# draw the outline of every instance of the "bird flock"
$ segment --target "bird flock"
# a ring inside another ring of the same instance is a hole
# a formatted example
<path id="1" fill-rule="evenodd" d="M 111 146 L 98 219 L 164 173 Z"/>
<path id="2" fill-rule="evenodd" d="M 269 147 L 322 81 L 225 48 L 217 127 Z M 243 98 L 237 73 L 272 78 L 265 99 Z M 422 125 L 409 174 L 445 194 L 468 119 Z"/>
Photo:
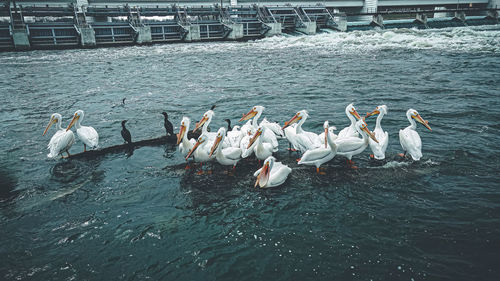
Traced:
<path id="1" fill-rule="evenodd" d="M 189 161 L 191 157 L 200 167 L 198 174 L 204 173 L 202 167 L 203 163 L 215 161 L 224 166 L 230 166 L 234 170 L 239 161 L 254 154 L 259 162 L 264 161 L 262 167 L 253 174 L 256 179 L 255 186 L 263 188 L 281 185 L 285 182 L 292 169 L 279 161 L 272 155 L 278 151 L 278 139 L 287 139 L 289 143 L 289 150 L 301 154 L 297 160 L 299 165 L 315 166 L 317 174 L 325 174 L 320 169 L 321 165 L 330 161 L 339 155 L 345 157 L 349 167 L 356 169 L 352 157 L 360 154 L 369 146 L 372 152 L 371 157 L 378 160 L 385 160 L 385 152 L 388 146 L 389 136 L 388 132 L 382 129 L 381 122 L 384 116 L 389 112 L 386 105 L 377 106 L 374 110 L 361 117 L 352 103 L 345 108 L 346 115 L 352 124 L 335 134 L 336 127 L 330 125 L 328 120 L 324 122 L 322 132 L 318 134 L 304 130 L 302 126 L 309 116 L 306 110 L 299 111 L 282 126 L 274 122 L 270 122 L 265 118 L 258 122 L 266 107 L 258 105 L 251 108 L 239 121 L 245 124 L 231 127 L 230 119 L 224 119 L 228 124 L 228 128 L 222 127 L 216 132 L 209 132 L 209 126 L 215 114 L 213 110 L 215 106 L 203 114 L 200 120 L 196 123 L 192 132 L 202 131 L 197 139 L 187 139 L 191 121 L 186 115 L 182 118 L 177 136 L 177 144 L 179 152 L 187 162 L 186 169 L 190 169 Z M 75 141 L 74 133 L 70 130 L 74 124 L 79 138 L 83 143 L 85 152 L 88 145 L 92 149 L 97 149 L 99 137 L 94 128 L 80 125 L 84 115 L 83 110 L 78 110 L 66 129 L 61 127 L 62 120 L 61 115 L 57 113 L 53 114 L 43 134 L 44 136 L 53 124 L 57 124 L 57 131 L 51 139 L 48 146 L 50 152 L 47 156 L 52 159 L 66 152 L 69 158 L 69 149 Z M 399 156 L 406 157 L 408 153 L 414 161 L 418 161 L 422 156 L 422 143 L 419 135 L 416 130 L 416 121 L 432 131 L 428 121 L 424 120 L 416 110 L 410 109 L 405 113 L 410 125 L 399 131 L 399 139 L 404 152 Z M 121 134 L 126 143 L 132 143 L 130 132 L 126 128 L 124 119 Z M 168 118 L 168 114 L 163 112 L 165 119 L 164 125 L 168 136 L 173 134 L 173 127 Z M 377 116 L 374 131 L 369 130 L 365 120 L 372 116 Z"/>

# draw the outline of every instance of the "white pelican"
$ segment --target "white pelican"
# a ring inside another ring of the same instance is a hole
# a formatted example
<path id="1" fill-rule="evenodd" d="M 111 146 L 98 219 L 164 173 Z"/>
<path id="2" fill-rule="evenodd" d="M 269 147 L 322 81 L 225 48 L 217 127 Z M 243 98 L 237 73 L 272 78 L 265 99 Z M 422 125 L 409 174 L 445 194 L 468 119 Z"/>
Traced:
<path id="1" fill-rule="evenodd" d="M 265 161 L 263 167 L 258 170 L 254 173 L 254 177 L 257 177 L 254 187 L 258 185 L 262 188 L 272 187 L 281 185 L 285 182 L 292 169 L 285 165 L 280 162 L 276 162 L 274 156 L 269 156 Z"/>
<path id="2" fill-rule="evenodd" d="M 312 165 L 316 166 L 316 170 L 319 175 L 320 171 L 319 167 L 323 164 L 333 159 L 337 152 L 337 148 L 332 137 L 330 132 L 329 134 L 329 125 L 328 121 L 325 121 L 324 126 L 324 131 L 323 135 L 325 139 L 324 141 L 326 144 L 324 147 L 322 146 L 305 152 L 298 163 L 299 165 L 303 164 L 304 165 Z"/>
<path id="3" fill-rule="evenodd" d="M 333 141 L 337 139 L 339 137 L 333 132 L 337 129 L 336 128 L 335 126 L 329 126 L 329 123 L 328 125 L 328 133 L 330 137 Z M 325 131 L 320 134 L 319 135 L 320 140 L 323 146 L 324 144 L 326 148 L 328 144 L 326 137 L 325 139 Z M 326 124 L 329 121 L 325 121 Z M 325 124 L 324 125 L 325 127 Z"/>
<path id="4" fill-rule="evenodd" d="M 365 150 L 368 145 L 368 136 L 376 142 L 378 142 L 373 133 L 369 131 L 365 122 L 362 118 L 356 122 L 356 128 L 359 134 L 361 134 L 362 138 L 355 137 L 351 136 L 351 137 L 338 138 L 334 142 L 337 147 L 337 155 L 341 155 L 347 157 L 349 166 L 355 169 L 358 167 L 353 166 L 352 156 L 359 154 Z"/>
<path id="5" fill-rule="evenodd" d="M 66 152 L 68 156 L 66 157 L 70 157 L 69 150 L 75 141 L 74 133 L 71 130 L 67 132 L 65 128 L 64 130 L 61 125 L 62 121 L 62 116 L 58 113 L 53 113 L 51 118 L 43 133 L 44 136 L 51 126 L 55 123 L 57 123 L 57 130 L 55 134 L 51 138 L 47 147 L 50 153 L 46 156 L 50 158 L 54 158 L 59 155 L 60 155 L 64 158 L 62 155 L 63 152 Z"/>
<path id="6" fill-rule="evenodd" d="M 231 147 L 239 148 L 241 140 L 244 135 L 242 131 L 240 130 L 240 126 L 234 126 L 232 129 L 227 131 L 226 136 L 229 141 Z"/>
<path id="7" fill-rule="evenodd" d="M 202 168 L 203 162 L 211 161 L 212 157 L 210 155 L 210 148 L 208 144 L 208 138 L 205 134 L 201 134 L 198 138 L 196 142 L 189 152 L 185 158 L 186 162 L 190 156 L 193 155 L 195 162 L 199 162 L 200 164 L 200 168 Z M 203 173 L 202 169 L 201 171 L 200 169 L 199 174 Z"/>
<path id="8" fill-rule="evenodd" d="M 419 135 L 416 131 L 416 124 L 415 120 L 423 125 L 432 132 L 432 130 L 427 121 L 422 118 L 417 111 L 413 109 L 409 109 L 406 114 L 407 118 L 410 122 L 410 126 L 406 127 L 406 128 L 399 131 L 399 136 L 401 145 L 405 153 L 401 156 L 405 156 L 408 151 L 414 161 L 418 161 L 422 156 L 421 148 L 422 146 L 421 140 Z"/>
<path id="9" fill-rule="evenodd" d="M 234 170 L 238 162 L 241 158 L 242 150 L 238 147 L 229 147 L 223 149 L 221 143 L 223 144 L 226 133 L 226 129 L 222 127 L 218 130 L 217 136 L 213 145 L 210 152 L 209 157 L 210 157 L 215 153 L 215 157 L 218 162 L 222 165 L 232 165 Z"/>
<path id="10" fill-rule="evenodd" d="M 302 124 L 307 120 L 308 114 L 306 110 L 301 110 L 294 115 L 290 120 L 286 122 L 282 129 L 283 131 L 289 126 L 294 123 L 299 122 L 295 129 L 295 135 L 291 134 L 287 135 L 288 139 L 292 138 L 291 143 L 298 148 L 295 148 L 302 152 L 319 147 L 322 145 L 318 135 L 311 132 L 304 131 L 302 128 Z"/>
<path id="11" fill-rule="evenodd" d="M 242 151 L 242 158 L 245 158 L 249 156 L 253 153 L 253 147 L 252 149 L 248 149 L 248 145 L 252 136 L 252 132 L 251 132 L 250 128 L 247 127 L 247 129 L 245 133 L 242 128 L 241 132 L 243 135 L 243 137 L 241 138 L 239 146 Z"/>
<path id="12" fill-rule="evenodd" d="M 208 141 L 213 142 L 218 134 L 214 132 L 208 132 L 208 127 L 211 122 L 214 115 L 214 113 L 212 109 L 216 106 L 212 106 L 212 108 L 203 114 L 202 119 L 198 122 L 193 130 L 193 133 L 197 131 L 202 126 L 202 130 L 201 135 L 205 135 L 208 139 Z M 226 139 L 223 143 L 223 148 L 225 148 L 231 146 L 229 141 L 230 140 Z"/>
<path id="13" fill-rule="evenodd" d="M 258 160 L 264 160 L 266 159 L 273 154 L 273 148 L 272 144 L 265 142 L 263 142 L 262 137 L 267 129 L 268 128 L 262 127 L 258 127 L 258 128 L 255 133 L 249 141 L 247 148 L 245 152 L 245 157 L 249 156 L 248 152 L 253 150 Z"/>
<path id="14" fill-rule="evenodd" d="M 93 149 L 95 149 L 98 147 L 99 137 L 98 133 L 93 127 L 87 126 L 81 126 L 81 123 L 84 118 L 84 112 L 81 110 L 77 110 L 74 115 L 71 121 L 66 130 L 68 131 L 76 122 L 76 131 L 79 138 L 84 144 L 84 152 L 86 152 L 86 147 L 88 146 Z"/>
<path id="15" fill-rule="evenodd" d="M 384 115 L 388 113 L 386 105 L 381 105 L 374 108 L 376 109 L 369 113 L 368 112 L 365 118 L 371 116 L 378 114 L 376 121 L 376 125 L 374 131 L 373 131 L 375 136 L 378 141 L 378 143 L 370 139 L 369 140 L 369 144 L 371 149 L 373 153 L 371 156 L 378 160 L 382 160 L 385 159 L 385 152 L 388 145 L 389 136 L 387 131 L 384 131 L 381 126 L 381 120 L 383 119 Z"/>
<path id="16" fill-rule="evenodd" d="M 201 135 L 205 135 L 211 140 L 215 138 L 217 134 L 214 132 L 208 132 L 208 130 L 207 129 L 214 115 L 214 114 L 213 110 L 208 110 L 208 111 L 204 113 L 201 119 L 198 123 L 195 124 L 195 128 L 193 129 L 193 133 L 197 131 L 201 126 L 202 128 L 202 130 Z"/>
<path id="17" fill-rule="evenodd" d="M 190 119 L 187 117 L 183 117 L 179 131 L 177 135 L 177 144 L 181 153 L 183 157 L 186 157 L 189 152 L 192 148 L 196 142 L 196 140 L 192 138 L 189 141 L 187 136 L 189 131 L 190 123 Z"/>
<path id="18" fill-rule="evenodd" d="M 265 120 L 264 124 L 259 125 L 258 120 L 264 111 L 265 107 L 261 106 L 254 106 L 248 113 L 243 115 L 243 116 L 239 121 L 243 121 L 247 120 L 252 119 L 251 125 L 252 127 L 252 135 L 257 130 L 259 126 L 265 126 L 270 128 L 264 132 L 264 136 L 262 134 L 263 142 L 267 142 L 273 144 L 273 150 L 275 153 L 278 149 L 278 143 L 277 138 L 273 130 L 274 126 L 279 124 L 271 125 L 272 123 Z"/>
<path id="19" fill-rule="evenodd" d="M 274 133 L 277 138 L 285 138 L 285 136 L 283 130 L 281 130 L 281 126 L 278 123 L 274 122 L 270 122 L 265 118 L 261 121 L 260 126 L 264 126 L 268 129 L 269 129 Z"/>
<path id="20" fill-rule="evenodd" d="M 358 137 L 359 135 L 356 128 L 356 117 L 358 120 L 362 118 L 360 116 L 354 107 L 352 103 L 346 107 L 345 112 L 347 116 L 351 122 L 351 125 L 341 130 L 338 135 L 338 138 L 353 137 Z"/>

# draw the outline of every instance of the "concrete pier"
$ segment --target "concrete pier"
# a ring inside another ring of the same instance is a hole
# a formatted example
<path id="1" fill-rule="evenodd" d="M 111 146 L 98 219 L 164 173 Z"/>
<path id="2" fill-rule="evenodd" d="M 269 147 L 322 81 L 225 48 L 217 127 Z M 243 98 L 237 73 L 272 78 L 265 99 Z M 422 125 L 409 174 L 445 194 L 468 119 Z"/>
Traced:
<path id="1" fill-rule="evenodd" d="M 201 26 L 194 24 L 190 24 L 192 25 L 184 26 L 184 27 L 187 31 L 187 33 L 184 39 L 184 41 L 188 42 L 199 41 L 201 40 L 200 27 Z"/>
<path id="2" fill-rule="evenodd" d="M 80 37 L 80 43 L 81 47 L 92 47 L 96 46 L 96 42 L 95 33 L 94 29 L 90 27 L 81 27 L 80 29 L 79 27 Z"/>
<path id="3" fill-rule="evenodd" d="M 422 13 L 423 14 L 418 13 L 417 12 L 416 17 L 414 22 L 419 24 L 425 27 L 426 28 L 428 28 L 427 21 L 427 15 Z"/>
<path id="4" fill-rule="evenodd" d="M 378 14 L 374 15 L 373 14 L 372 20 L 370 24 L 372 26 L 378 27 L 380 28 L 384 28 L 383 17 L 382 15 Z"/>
<path id="5" fill-rule="evenodd" d="M 152 43 L 152 39 L 151 28 L 150 26 L 139 26 L 134 28 L 136 28 L 136 43 L 139 44 L 147 44 Z"/>
<path id="6" fill-rule="evenodd" d="M 277 23 L 266 23 L 267 26 L 270 27 L 270 31 L 269 29 L 265 34 L 266 37 L 269 37 L 277 35 L 281 35 L 282 33 L 282 25 L 283 24 L 275 22 Z"/>
<path id="7" fill-rule="evenodd" d="M 454 17 L 454 19 L 459 21 L 465 24 L 466 18 L 465 12 L 455 12 Z"/>
<path id="8" fill-rule="evenodd" d="M 26 29 L 21 29 L 17 30 L 12 30 L 12 36 L 14 44 L 14 48 L 17 50 L 27 50 L 31 47 L 28 33 Z"/>
<path id="9" fill-rule="evenodd" d="M 488 18 L 498 21 L 499 14 L 497 10 L 488 10 L 486 16 Z"/>
<path id="10" fill-rule="evenodd" d="M 317 25 L 315 21 L 310 21 L 312 22 L 304 22 L 304 26 L 298 27 L 297 26 L 297 31 L 301 32 L 307 35 L 312 35 L 316 34 L 317 30 Z"/>
<path id="11" fill-rule="evenodd" d="M 436 28 L 469 25 L 498 24 L 499 0 L 473 0 L 472 5 L 451 5 L 445 1 L 420 7 L 403 2 L 393 7 L 394 1 L 364 0 L 354 6 L 337 7 L 331 3 L 313 5 L 307 4 L 294 6 L 290 5 L 249 5 L 245 2 L 238 6 L 215 5 L 194 7 L 173 5 L 165 6 L 146 6 L 147 0 L 124 6 L 117 5 L 118 1 L 112 5 L 98 5 L 92 0 L 57 0 L 62 1 L 72 1 L 73 5 L 58 5 L 50 3 L 32 6 L 28 0 L 17 0 L 27 5 L 0 5 L 0 16 L 11 19 L 9 23 L 0 26 L 0 50 L 50 48 L 67 48 L 157 43 L 164 42 L 190 42 L 210 40 L 245 40 L 279 35 L 283 32 L 295 33 L 300 32 L 307 35 L 316 34 L 317 30 L 326 28 L 339 31 L 358 30 L 369 30 L 375 28 Z M 437 17 L 442 12 L 446 17 L 442 19 L 427 19 L 427 15 L 434 13 Z M 30 21 L 24 23 L 24 17 L 29 17 Z M 154 1 L 159 3 L 165 0 Z"/>
<path id="12" fill-rule="evenodd" d="M 244 33 L 243 32 L 243 24 L 240 24 L 235 23 L 231 24 L 226 24 L 227 27 L 231 28 L 231 30 L 227 37 L 227 39 L 233 40 L 237 40 L 243 38 Z"/>

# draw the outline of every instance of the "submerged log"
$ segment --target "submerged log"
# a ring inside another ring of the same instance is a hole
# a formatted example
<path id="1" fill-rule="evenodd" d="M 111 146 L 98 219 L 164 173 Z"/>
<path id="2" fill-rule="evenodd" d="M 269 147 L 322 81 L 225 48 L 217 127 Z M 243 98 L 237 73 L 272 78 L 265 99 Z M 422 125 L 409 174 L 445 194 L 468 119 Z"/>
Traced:
<path id="1" fill-rule="evenodd" d="M 146 146 L 155 146 L 169 144 L 175 145 L 177 141 L 176 135 L 169 136 L 163 136 L 151 139 L 142 140 L 130 143 L 131 144 L 125 143 L 121 144 L 96 150 L 89 150 L 85 152 L 76 153 L 70 156 L 71 159 L 80 158 L 85 158 L 89 157 L 102 156 L 108 154 L 125 152 Z M 188 132 L 188 138 L 193 138 L 197 139 L 200 134 L 196 133 Z"/>

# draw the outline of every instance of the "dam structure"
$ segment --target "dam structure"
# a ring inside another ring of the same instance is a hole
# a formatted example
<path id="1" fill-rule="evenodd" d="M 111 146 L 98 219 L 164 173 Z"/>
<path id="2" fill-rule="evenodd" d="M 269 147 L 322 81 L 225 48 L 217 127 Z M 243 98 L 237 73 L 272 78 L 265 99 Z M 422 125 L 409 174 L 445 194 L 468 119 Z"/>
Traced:
<path id="1" fill-rule="evenodd" d="M 288 33 L 314 34 L 321 30 L 328 29 L 340 32 L 359 30 L 394 28 L 417 28 L 422 29 L 455 26 L 498 24 L 498 11 L 500 7 L 500 0 L 470 0 L 464 1 L 444 0 L 333 0 L 320 2 L 305 0 L 300 1 L 284 0 L 259 1 L 251 0 L 222 0 L 218 1 L 194 0 L 166 1 L 142 0 L 129 1 L 119 0 L 58 0 L 44 1 L 12 0 L 8 1 L 0 0 L 0 51 L 63 48 L 82 48 L 117 45 L 149 44 L 175 42 L 192 42 L 214 40 L 248 40 Z"/>

